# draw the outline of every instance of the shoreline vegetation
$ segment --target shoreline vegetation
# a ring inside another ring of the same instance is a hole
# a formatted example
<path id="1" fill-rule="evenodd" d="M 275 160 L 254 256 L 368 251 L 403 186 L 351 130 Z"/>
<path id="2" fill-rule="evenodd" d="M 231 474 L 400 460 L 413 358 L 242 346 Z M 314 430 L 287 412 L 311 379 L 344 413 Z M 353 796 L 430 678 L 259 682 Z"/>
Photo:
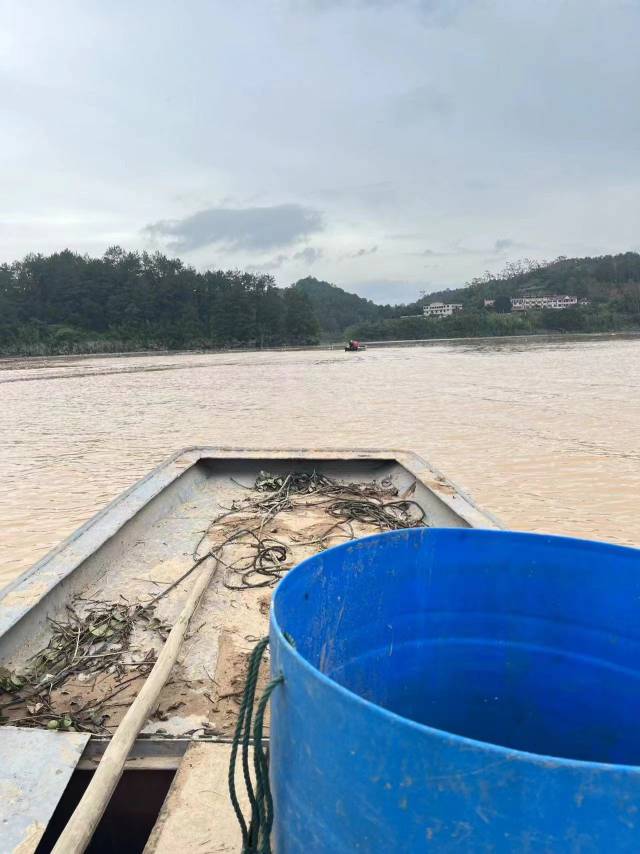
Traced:
<path id="1" fill-rule="evenodd" d="M 278 287 L 271 276 L 230 270 L 198 272 L 175 258 L 112 247 L 100 258 L 82 256 L 67 250 L 47 256 L 29 255 L 22 260 L 0 266 L 0 358 L 170 353 L 339 348 L 351 337 L 376 346 L 554 336 L 640 333 L 640 254 L 632 252 L 595 258 L 558 258 L 550 262 L 523 261 L 509 264 L 499 275 L 484 274 L 464 287 L 432 293 L 408 305 L 380 305 L 310 276 L 286 288 Z M 484 308 L 485 299 L 497 300 L 496 305 L 509 306 L 509 297 L 567 293 L 590 301 L 589 306 L 516 312 Z M 437 300 L 460 303 L 464 309 L 450 317 L 428 318 L 421 316 L 424 304 Z"/>
<path id="2" fill-rule="evenodd" d="M 225 355 L 284 352 L 323 352 L 344 351 L 344 345 L 340 342 L 325 342 L 299 346 L 247 347 L 208 349 L 201 348 L 172 350 L 168 349 L 86 353 L 86 352 L 37 355 L 0 355 L 0 366 L 27 359 L 34 362 L 52 359 L 72 360 L 112 358 L 123 358 L 161 356 Z M 469 336 L 442 338 L 361 341 L 369 349 L 381 349 L 397 347 L 413 347 L 455 344 L 506 344 L 520 342 L 526 343 L 583 342 L 640 339 L 640 329 L 615 332 L 569 333 L 558 332 L 554 333 L 541 332 L 522 335 Z"/>

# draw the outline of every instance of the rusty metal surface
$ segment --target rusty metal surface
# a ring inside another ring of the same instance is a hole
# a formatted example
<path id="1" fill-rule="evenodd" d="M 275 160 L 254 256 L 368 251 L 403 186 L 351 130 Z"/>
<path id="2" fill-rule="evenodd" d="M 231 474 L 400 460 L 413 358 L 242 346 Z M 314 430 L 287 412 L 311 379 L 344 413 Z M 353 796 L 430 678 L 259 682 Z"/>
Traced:
<path id="1" fill-rule="evenodd" d="M 19 854 L 27 854 L 36 850 L 38 843 L 61 797 L 78 762 L 89 737 L 87 733 L 64 733 L 35 729 L 27 729 L 5 726 L 0 729 L 0 847 L 2 852 L 15 852 Z"/>

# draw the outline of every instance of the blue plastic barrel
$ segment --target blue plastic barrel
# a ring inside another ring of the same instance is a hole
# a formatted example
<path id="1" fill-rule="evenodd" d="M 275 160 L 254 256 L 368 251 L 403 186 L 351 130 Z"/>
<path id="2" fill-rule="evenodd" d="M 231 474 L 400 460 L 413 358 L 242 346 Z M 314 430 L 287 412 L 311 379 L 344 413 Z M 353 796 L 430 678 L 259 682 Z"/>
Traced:
<path id="1" fill-rule="evenodd" d="M 272 696 L 270 771 L 275 813 L 274 846 L 278 854 L 424 851 L 611 852 L 640 850 L 640 551 L 597 542 L 508 532 L 461 529 L 414 529 L 370 537 L 328 550 L 300 564 L 283 579 L 275 594 L 271 618 L 272 671 L 285 677 Z"/>

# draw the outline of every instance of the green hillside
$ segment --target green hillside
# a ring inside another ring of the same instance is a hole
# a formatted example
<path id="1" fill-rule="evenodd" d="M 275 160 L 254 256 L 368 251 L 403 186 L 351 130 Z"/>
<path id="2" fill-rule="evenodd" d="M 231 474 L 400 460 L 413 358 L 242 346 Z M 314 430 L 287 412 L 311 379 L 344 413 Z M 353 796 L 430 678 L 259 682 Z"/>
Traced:
<path id="1" fill-rule="evenodd" d="M 551 262 L 541 262 L 523 261 L 509 264 L 502 273 L 494 276 L 489 274 L 476 278 L 467 286 L 429 294 L 425 300 L 429 302 L 439 299 L 459 302 L 471 306 L 481 306 L 485 298 L 494 298 L 499 295 L 512 296 L 563 293 L 598 301 L 623 300 L 628 293 L 633 292 L 640 281 L 640 253 L 628 252 L 622 254 L 597 257 L 573 258 L 561 257 Z"/>
<path id="2" fill-rule="evenodd" d="M 294 288 L 304 293 L 309 300 L 320 323 L 322 331 L 325 335 L 330 337 L 342 335 L 347 327 L 358 323 L 374 320 L 393 317 L 395 313 L 394 308 L 388 305 L 380 306 L 371 301 L 352 293 L 346 291 L 334 284 L 311 277 L 307 277 L 296 282 Z"/>
<path id="3" fill-rule="evenodd" d="M 498 275 L 485 274 L 464 287 L 433 292 L 410 306 L 397 307 L 392 319 L 377 318 L 355 324 L 346 330 L 346 334 L 368 340 L 387 340 L 421 338 L 524 334 L 564 331 L 583 332 L 599 332 L 633 330 L 640 329 L 640 253 L 628 252 L 624 254 L 570 259 L 562 257 L 550 262 L 524 261 L 510 264 Z M 590 305 L 561 311 L 551 309 L 518 313 L 499 313 L 484 308 L 484 300 L 501 297 L 530 296 L 543 294 L 567 294 L 590 300 Z M 464 306 L 464 312 L 447 318 L 433 319 L 400 316 L 420 314 L 424 303 L 436 301 L 457 302 Z"/>

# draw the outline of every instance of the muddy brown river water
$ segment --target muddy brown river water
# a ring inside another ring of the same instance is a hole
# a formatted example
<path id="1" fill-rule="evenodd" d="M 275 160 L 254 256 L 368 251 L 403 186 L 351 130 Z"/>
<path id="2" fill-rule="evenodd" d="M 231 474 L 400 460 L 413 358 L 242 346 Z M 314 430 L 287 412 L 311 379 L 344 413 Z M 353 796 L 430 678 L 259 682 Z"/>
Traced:
<path id="1" fill-rule="evenodd" d="M 405 448 L 416 451 L 470 493 L 475 500 L 512 528 L 585 536 L 640 546 L 640 339 L 539 341 L 519 339 L 506 342 L 477 342 L 377 349 L 355 354 L 338 351 L 271 352 L 230 354 L 186 354 L 97 358 L 0 360 L 0 586 L 19 574 L 129 485 L 178 448 L 196 444 L 275 447 L 337 446 Z"/>

